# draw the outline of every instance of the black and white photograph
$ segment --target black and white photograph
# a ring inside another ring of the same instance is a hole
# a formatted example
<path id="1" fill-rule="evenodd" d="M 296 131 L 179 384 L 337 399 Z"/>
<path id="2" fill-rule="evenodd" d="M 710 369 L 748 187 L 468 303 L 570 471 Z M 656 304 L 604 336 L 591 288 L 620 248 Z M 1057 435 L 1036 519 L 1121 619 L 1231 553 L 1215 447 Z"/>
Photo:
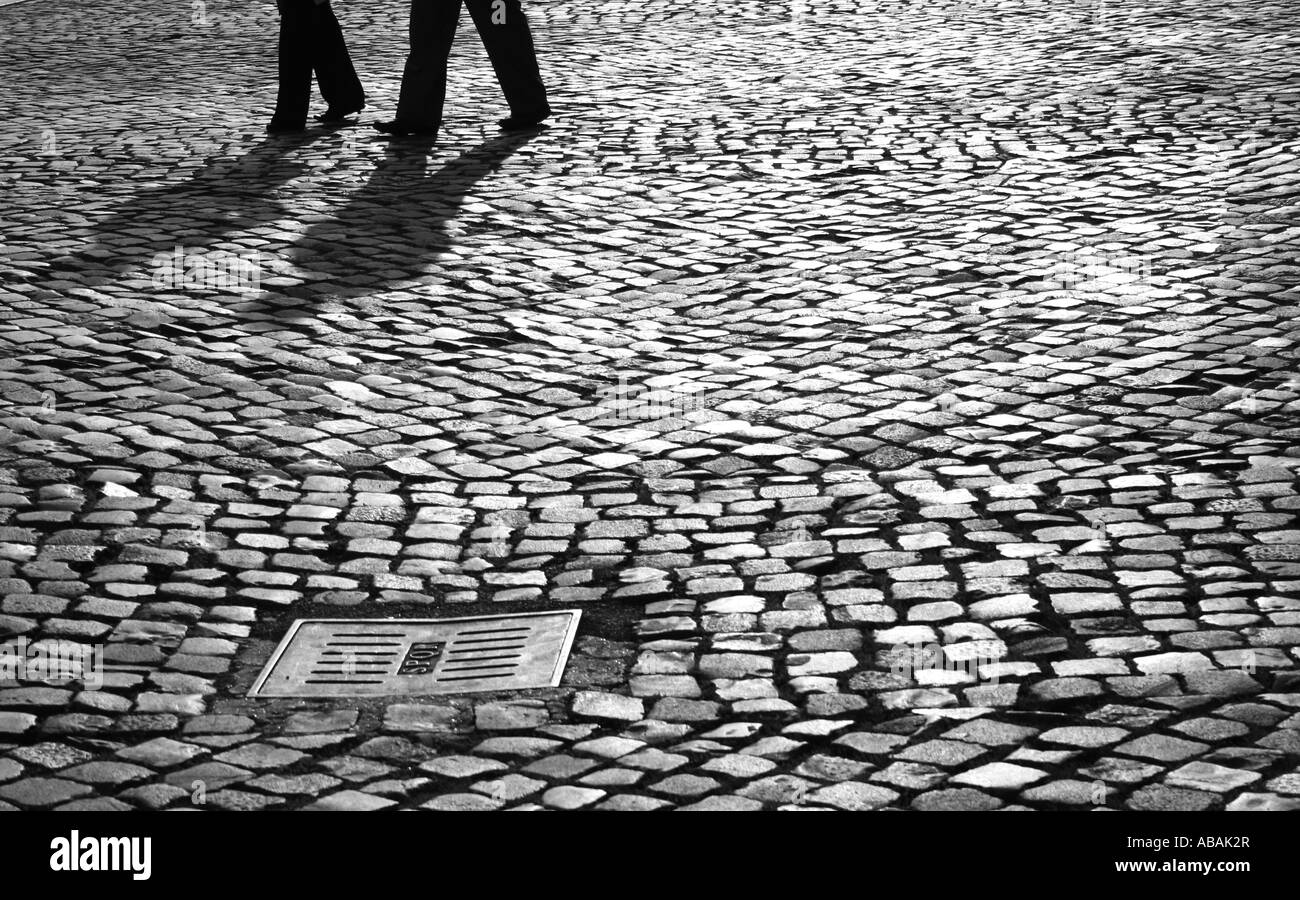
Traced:
<path id="1" fill-rule="evenodd" d="M 169 883 L 182 843 L 278 844 L 295 863 L 267 871 L 268 885 L 326 869 L 341 836 L 381 848 L 394 833 L 437 835 L 441 857 L 518 844 L 549 839 L 631 872 L 630 847 L 689 845 L 707 869 L 717 834 L 735 835 L 726 866 L 756 873 L 835 834 L 882 865 L 964 868 L 961 835 L 992 842 L 973 865 L 1174 890 L 1195 875 L 1222 890 L 1289 873 L 1285 819 L 1227 814 L 1300 809 L 1300 0 L 0 0 L 0 803 L 4 868 L 104 884 Z M 272 817 L 271 812 L 430 812 L 415 818 Z M 592 814 L 727 811 L 732 818 L 597 817 Z M 574 811 L 570 818 L 498 817 L 504 811 Z"/>

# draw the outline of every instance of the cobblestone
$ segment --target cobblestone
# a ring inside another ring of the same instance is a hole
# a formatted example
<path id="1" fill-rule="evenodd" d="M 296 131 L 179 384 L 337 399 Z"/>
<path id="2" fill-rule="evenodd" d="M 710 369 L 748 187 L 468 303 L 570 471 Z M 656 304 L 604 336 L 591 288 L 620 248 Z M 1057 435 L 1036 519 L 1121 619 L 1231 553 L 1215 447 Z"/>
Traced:
<path id="1" fill-rule="evenodd" d="M 528 4 L 557 115 L 543 133 L 500 137 L 485 133 L 479 105 L 497 102 L 487 62 L 458 44 L 445 131 L 432 146 L 385 144 L 347 127 L 267 139 L 275 7 L 209 3 L 201 53 L 168 53 L 140 37 L 161 22 L 200 29 L 159 0 L 78 13 L 95 46 L 68 44 L 57 4 L 35 0 L 0 8 L 0 35 L 14 112 L 0 127 L 5 243 L 0 259 L 0 643 L 66 641 L 103 651 L 102 684 L 9 680 L 0 686 L 0 802 L 26 808 L 191 808 L 252 809 L 992 809 L 996 808 L 1275 809 L 1296 807 L 1300 686 L 1300 402 L 1295 279 L 1297 154 L 1296 59 L 1282 39 L 1297 10 L 1277 2 L 1138 3 L 1016 0 L 798 4 L 653 0 L 631 6 L 538 0 Z M 559 687 L 425 702 L 323 700 L 287 705 L 246 698 L 247 688 L 292 619 L 315 614 L 420 618 L 581 606 L 583 626 Z M 406 4 L 383 0 L 339 11 L 375 109 L 395 104 Z M 86 85 L 111 60 L 113 104 Z M 195 98 L 196 78 L 221 90 Z"/>

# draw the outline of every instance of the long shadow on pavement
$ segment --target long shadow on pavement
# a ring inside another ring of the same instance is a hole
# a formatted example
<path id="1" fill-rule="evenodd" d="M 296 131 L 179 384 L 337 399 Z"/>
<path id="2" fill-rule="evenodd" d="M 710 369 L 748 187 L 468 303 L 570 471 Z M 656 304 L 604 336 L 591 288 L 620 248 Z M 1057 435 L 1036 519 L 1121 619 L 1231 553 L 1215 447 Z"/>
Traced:
<path id="1" fill-rule="evenodd" d="M 486 140 L 429 172 L 429 142 L 392 142 L 368 181 L 326 219 L 312 224 L 288 253 L 291 263 L 313 275 L 287 284 L 277 281 L 276 290 L 283 302 L 276 314 L 290 317 L 312 315 L 312 303 L 327 294 L 343 293 L 354 298 L 358 292 L 378 293 L 395 284 L 420 277 L 440 255 L 452 248 L 455 241 L 447 228 L 476 185 L 540 132 L 523 132 Z"/>
<path id="2" fill-rule="evenodd" d="M 243 155 L 205 167 L 181 183 L 170 182 L 139 193 L 107 217 L 90 226 L 91 245 L 63 260 L 76 268 L 97 267 L 114 270 L 125 264 L 144 265 L 156 254 L 181 246 L 189 252 L 201 251 L 246 229 L 285 216 L 283 204 L 272 196 L 274 189 L 308 172 L 308 165 L 285 157 L 332 134 L 330 130 L 311 130 L 297 135 L 268 136 Z"/>

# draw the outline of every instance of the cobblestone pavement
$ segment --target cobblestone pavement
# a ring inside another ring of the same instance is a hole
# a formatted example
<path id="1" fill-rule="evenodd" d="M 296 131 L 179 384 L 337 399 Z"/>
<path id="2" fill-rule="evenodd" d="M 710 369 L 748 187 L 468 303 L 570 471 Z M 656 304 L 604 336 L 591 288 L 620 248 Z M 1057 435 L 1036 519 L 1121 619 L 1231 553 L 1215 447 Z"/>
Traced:
<path id="1" fill-rule="evenodd" d="M 364 126 L 268 140 L 276 17 L 273 4 L 31 1 L 0 8 L 3 345 L 0 468 L 0 626 L 10 645 L 103 647 L 103 686 L 26 681 L 0 689 L 0 806 L 30 808 L 996 808 L 1275 809 L 1300 807 L 1300 441 L 1296 284 L 1300 8 L 1280 2 L 995 0 L 533 2 L 531 10 L 558 117 L 547 132 L 503 139 L 492 124 L 505 111 L 481 48 L 468 29 L 457 45 L 447 131 L 435 147 L 378 142 Z M 552 608 L 585 611 L 563 686 L 552 690 L 363 702 L 254 700 L 244 695 L 290 622 L 306 616 L 444 616 Z M 338 4 L 377 121 L 394 110 L 406 30 L 400 1 Z"/>

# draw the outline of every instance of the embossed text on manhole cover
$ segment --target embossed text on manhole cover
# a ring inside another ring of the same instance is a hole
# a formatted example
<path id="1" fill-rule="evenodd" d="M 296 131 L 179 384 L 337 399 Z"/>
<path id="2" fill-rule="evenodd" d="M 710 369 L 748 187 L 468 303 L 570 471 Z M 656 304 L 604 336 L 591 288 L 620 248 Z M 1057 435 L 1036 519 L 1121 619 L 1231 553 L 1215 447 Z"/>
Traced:
<path id="1" fill-rule="evenodd" d="M 535 688 L 558 685 L 582 614 L 577 609 L 545 612 L 432 620 L 297 620 L 289 630 L 250 691 L 249 696 L 269 697 L 368 696 L 442 694 Z"/>

